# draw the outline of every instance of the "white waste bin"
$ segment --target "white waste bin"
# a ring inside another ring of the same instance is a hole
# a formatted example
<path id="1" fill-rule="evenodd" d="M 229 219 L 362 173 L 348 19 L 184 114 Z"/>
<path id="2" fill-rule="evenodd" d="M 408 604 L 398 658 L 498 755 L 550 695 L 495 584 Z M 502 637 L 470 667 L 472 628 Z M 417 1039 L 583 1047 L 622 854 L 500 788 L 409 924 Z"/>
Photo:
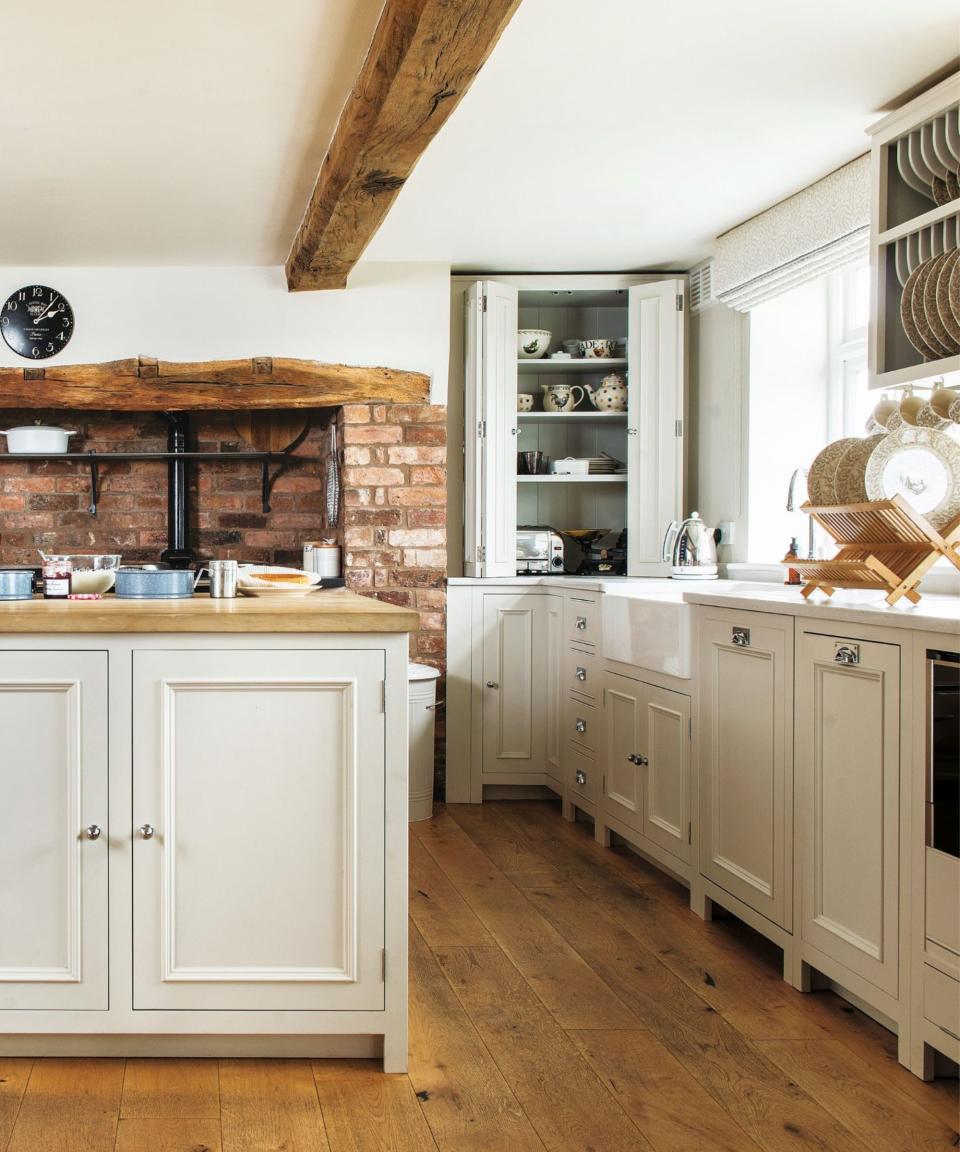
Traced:
<path id="1" fill-rule="evenodd" d="M 436 682 L 440 674 L 435 668 L 411 662 L 408 669 L 409 689 L 408 707 L 409 711 L 409 821 L 421 821 L 432 817 L 436 696 Z"/>

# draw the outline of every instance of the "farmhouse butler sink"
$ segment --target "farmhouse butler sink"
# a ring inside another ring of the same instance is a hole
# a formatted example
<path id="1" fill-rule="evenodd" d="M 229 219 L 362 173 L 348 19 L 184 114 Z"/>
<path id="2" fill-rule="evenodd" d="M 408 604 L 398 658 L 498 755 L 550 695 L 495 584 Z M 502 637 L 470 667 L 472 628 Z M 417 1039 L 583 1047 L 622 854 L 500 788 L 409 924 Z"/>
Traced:
<path id="1" fill-rule="evenodd" d="M 603 655 L 607 658 L 644 669 L 682 678 L 691 676 L 692 606 L 683 602 L 683 586 L 668 580 L 649 580 L 649 587 L 636 585 L 613 592 L 608 591 L 602 596 Z"/>

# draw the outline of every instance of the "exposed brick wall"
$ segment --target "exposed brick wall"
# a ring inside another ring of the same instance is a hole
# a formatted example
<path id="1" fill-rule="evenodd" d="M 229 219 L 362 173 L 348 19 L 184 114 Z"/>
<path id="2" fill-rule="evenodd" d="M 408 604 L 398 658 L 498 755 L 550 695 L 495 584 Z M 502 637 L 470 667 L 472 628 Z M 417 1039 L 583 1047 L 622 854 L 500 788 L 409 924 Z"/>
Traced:
<path id="1" fill-rule="evenodd" d="M 446 408 L 432 405 L 371 404 L 346 406 L 337 413 L 338 442 L 342 456 L 341 518 L 334 528 L 325 523 L 324 479 L 331 464 L 329 431 L 313 427 L 295 453 L 311 461 L 280 476 L 273 489 L 270 514 L 262 513 L 260 469 L 256 463 L 204 464 L 191 468 L 191 544 L 201 558 L 232 558 L 299 565 L 303 541 L 329 535 L 341 542 L 347 585 L 359 593 L 418 610 L 421 630 L 410 638 L 410 658 L 445 671 L 446 571 Z M 101 503 L 96 517 L 89 516 L 89 474 L 83 466 L 61 461 L 19 461 L 0 455 L 0 564 L 34 564 L 39 550 L 121 552 L 128 562 L 156 559 L 167 544 L 166 462 L 113 462 L 101 467 Z M 166 422 L 160 414 L 50 411 L 0 411 L 0 428 L 28 424 L 36 420 L 81 431 L 71 442 L 71 451 L 165 451 Z M 238 436 L 228 415 L 197 413 L 192 420 L 196 448 L 213 452 L 250 448 Z M 444 776 L 442 712 L 438 717 L 437 776 Z"/>

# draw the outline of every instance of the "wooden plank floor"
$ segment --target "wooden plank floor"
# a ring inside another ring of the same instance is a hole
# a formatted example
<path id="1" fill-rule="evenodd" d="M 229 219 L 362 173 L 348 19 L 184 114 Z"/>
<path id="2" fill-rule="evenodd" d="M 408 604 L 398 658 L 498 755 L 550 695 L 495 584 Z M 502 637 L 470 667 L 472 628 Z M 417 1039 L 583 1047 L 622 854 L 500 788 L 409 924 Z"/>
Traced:
<path id="1" fill-rule="evenodd" d="M 530 801 L 447 807 L 432 820 L 411 826 L 411 1056 L 408 1076 L 383 1076 L 373 1062 L 284 1060 L 0 1060 L 0 1152 L 652 1152 L 920 1152 L 958 1147 L 957 1081 L 922 1083 L 896 1064 L 896 1043 L 889 1033 L 830 993 L 802 996 L 781 982 L 777 950 L 735 921 L 700 922 L 686 908 L 686 891 L 628 852 L 599 849 L 585 826 L 563 823 L 556 804 Z"/>

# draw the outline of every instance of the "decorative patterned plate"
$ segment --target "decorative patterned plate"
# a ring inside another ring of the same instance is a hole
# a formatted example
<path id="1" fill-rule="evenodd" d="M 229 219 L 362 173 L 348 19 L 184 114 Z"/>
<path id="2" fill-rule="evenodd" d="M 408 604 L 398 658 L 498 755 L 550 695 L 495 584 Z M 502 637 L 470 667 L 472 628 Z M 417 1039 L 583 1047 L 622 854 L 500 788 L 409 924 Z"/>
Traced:
<path id="1" fill-rule="evenodd" d="M 950 287 L 952 274 L 960 259 L 960 250 L 955 249 L 946 254 L 945 260 L 941 267 L 937 282 L 936 298 L 937 310 L 942 324 L 955 343 L 960 344 L 960 314 L 951 308 L 950 299 Z"/>
<path id="2" fill-rule="evenodd" d="M 809 470 L 807 482 L 809 500 L 815 506 L 829 506 L 837 503 L 835 480 L 837 465 L 848 448 L 859 442 L 859 438 L 848 437 L 830 443 L 818 454 Z"/>
<path id="3" fill-rule="evenodd" d="M 960 515 L 960 445 L 945 433 L 930 429 L 906 427 L 883 438 L 871 455 L 867 464 L 865 480 L 868 500 L 881 500 L 900 495 L 936 528 L 942 529 Z"/>
<path id="4" fill-rule="evenodd" d="M 950 202 L 952 198 L 946 180 L 939 177 L 935 176 L 931 183 L 931 189 L 933 197 L 937 205 L 940 206 Z"/>
<path id="5" fill-rule="evenodd" d="M 950 254 L 944 253 L 934 259 L 930 265 L 929 273 L 923 281 L 923 311 L 929 333 L 946 351 L 947 356 L 956 354 L 960 349 L 940 318 L 937 301 L 940 274 Z"/>
<path id="6" fill-rule="evenodd" d="M 952 316 L 956 324 L 960 325 L 960 259 L 953 261 L 947 291 L 947 313 Z M 954 330 L 947 323 L 948 330 Z"/>
<path id="7" fill-rule="evenodd" d="M 880 442 L 888 436 L 885 431 L 853 442 L 843 454 L 837 466 L 835 474 L 835 488 L 837 503 L 841 504 L 862 502 L 867 500 L 865 473 L 869 458 Z"/>
<path id="8" fill-rule="evenodd" d="M 925 342 L 918 331 L 915 323 L 912 302 L 914 290 L 925 265 L 920 263 L 909 276 L 903 288 L 900 307 L 901 321 L 904 333 L 911 344 L 925 359 L 936 359 L 940 357 Z"/>
<path id="9" fill-rule="evenodd" d="M 924 305 L 926 284 L 940 257 L 936 257 L 923 262 L 919 269 L 920 273 L 915 283 L 911 297 L 911 302 L 914 324 L 922 342 L 932 349 L 936 359 L 942 358 L 951 354 L 950 349 L 940 342 L 928 323 Z"/>
<path id="10" fill-rule="evenodd" d="M 960 198 L 960 181 L 955 173 L 948 170 L 946 177 L 946 182 L 950 200 Z"/>

